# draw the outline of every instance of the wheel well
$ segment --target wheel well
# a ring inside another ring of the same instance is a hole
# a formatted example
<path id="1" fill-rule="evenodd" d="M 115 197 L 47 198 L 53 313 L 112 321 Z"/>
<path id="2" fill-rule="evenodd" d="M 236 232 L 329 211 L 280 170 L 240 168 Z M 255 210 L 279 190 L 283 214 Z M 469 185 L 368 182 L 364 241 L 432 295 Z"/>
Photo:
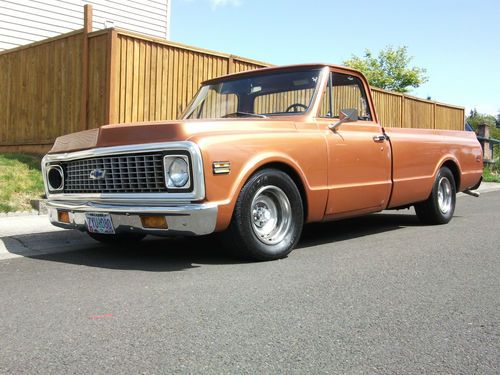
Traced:
<path id="1" fill-rule="evenodd" d="M 264 169 L 272 168 L 277 169 L 285 173 L 290 176 L 290 177 L 294 182 L 298 189 L 301 196 L 302 201 L 303 205 L 304 217 L 306 220 L 308 212 L 308 206 L 307 197 L 305 192 L 305 188 L 301 179 L 299 175 L 294 168 L 287 164 L 279 162 L 275 162 L 273 163 L 269 163 L 262 166 L 257 169 L 254 173 L 255 173 Z"/>
<path id="2" fill-rule="evenodd" d="M 445 166 L 451 171 L 453 175 L 455 180 L 456 190 L 458 193 L 460 186 L 460 171 L 457 164 L 453 161 L 452 160 L 448 160 L 442 165 Z"/>

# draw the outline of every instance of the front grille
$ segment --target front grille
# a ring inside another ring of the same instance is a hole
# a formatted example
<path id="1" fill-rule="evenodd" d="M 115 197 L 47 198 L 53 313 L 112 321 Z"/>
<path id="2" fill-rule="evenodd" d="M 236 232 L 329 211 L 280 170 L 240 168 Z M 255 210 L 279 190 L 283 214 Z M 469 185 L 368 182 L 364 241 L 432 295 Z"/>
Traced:
<path id="1" fill-rule="evenodd" d="M 64 193 L 145 193 L 165 192 L 167 191 L 164 180 L 163 157 L 163 153 L 148 153 L 146 154 L 136 154 L 108 156 L 77 160 L 64 163 L 65 177 Z M 102 177 L 95 179 L 90 178 L 92 172 L 94 176 Z"/>

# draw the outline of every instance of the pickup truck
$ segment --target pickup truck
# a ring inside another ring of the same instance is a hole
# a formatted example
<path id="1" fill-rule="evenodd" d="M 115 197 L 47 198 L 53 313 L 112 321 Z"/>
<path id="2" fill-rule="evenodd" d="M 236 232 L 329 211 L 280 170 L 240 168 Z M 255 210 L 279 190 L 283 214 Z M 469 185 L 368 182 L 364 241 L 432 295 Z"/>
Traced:
<path id="1" fill-rule="evenodd" d="M 360 72 L 340 66 L 318 64 L 267 68 L 229 75 L 204 82 L 179 120 L 111 125 L 59 137 L 42 162 L 50 220 L 56 226 L 82 230 L 98 241 L 125 244 L 141 240 L 145 235 L 174 236 L 194 236 L 220 233 L 227 248 L 239 256 L 256 260 L 271 260 L 286 257 L 298 243 L 304 223 L 336 220 L 391 209 L 413 207 L 423 224 L 444 224 L 450 221 L 454 212 L 457 192 L 468 191 L 480 185 L 483 167 L 481 147 L 473 133 L 462 131 L 386 128 L 380 124 L 367 81 Z"/>

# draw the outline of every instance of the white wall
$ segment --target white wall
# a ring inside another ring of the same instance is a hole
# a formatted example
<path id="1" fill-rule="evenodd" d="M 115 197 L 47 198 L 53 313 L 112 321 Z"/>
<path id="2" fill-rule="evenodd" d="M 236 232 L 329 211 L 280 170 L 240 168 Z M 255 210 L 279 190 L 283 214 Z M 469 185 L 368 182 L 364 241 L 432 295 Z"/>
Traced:
<path id="1" fill-rule="evenodd" d="M 17 0 L 0 0 L 0 51 L 37 41 L 74 30 L 83 28 L 83 5 L 88 4 L 93 4 L 93 30 L 111 27 L 117 27 L 150 35 L 169 39 L 169 32 L 170 0 Z"/>

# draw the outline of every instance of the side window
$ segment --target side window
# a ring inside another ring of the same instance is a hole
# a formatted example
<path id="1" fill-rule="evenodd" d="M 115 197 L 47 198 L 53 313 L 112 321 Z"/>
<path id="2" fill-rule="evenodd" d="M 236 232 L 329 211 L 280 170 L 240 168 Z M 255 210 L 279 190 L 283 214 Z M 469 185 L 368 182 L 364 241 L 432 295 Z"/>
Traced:
<path id="1" fill-rule="evenodd" d="M 332 74 L 333 112 L 333 117 L 339 118 L 340 109 L 351 108 L 356 108 L 358 112 L 358 119 L 367 121 L 371 120 L 371 116 L 367 98 L 362 82 L 359 78 L 346 74 L 334 73 Z"/>
<path id="2" fill-rule="evenodd" d="M 318 116 L 321 117 L 328 117 L 326 118 L 332 117 L 331 108 L 331 79 L 323 92 L 320 107 L 318 112 Z"/>

